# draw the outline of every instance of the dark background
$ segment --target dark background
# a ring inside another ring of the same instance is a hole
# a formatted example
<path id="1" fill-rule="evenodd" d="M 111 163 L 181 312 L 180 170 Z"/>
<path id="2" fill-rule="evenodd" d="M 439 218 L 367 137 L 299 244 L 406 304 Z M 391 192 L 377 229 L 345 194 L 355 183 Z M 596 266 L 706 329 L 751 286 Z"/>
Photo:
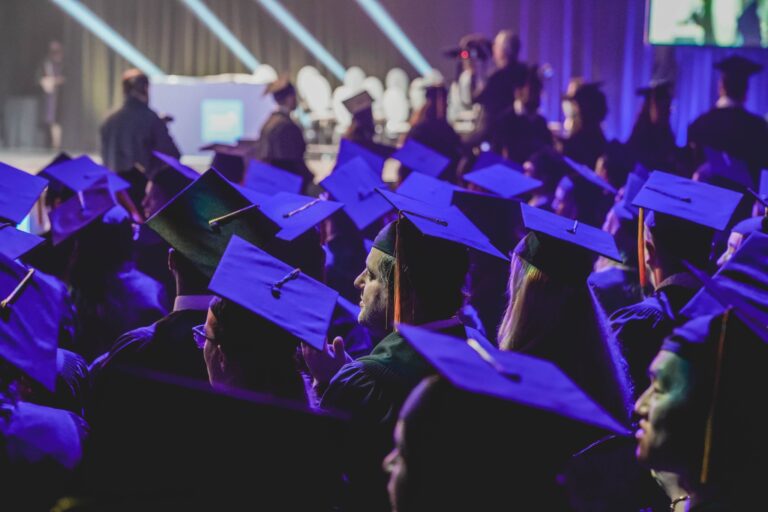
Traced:
<path id="1" fill-rule="evenodd" d="M 633 91 L 653 76 L 677 79 L 679 93 L 673 122 L 680 142 L 685 142 L 684 130 L 692 118 L 711 106 L 716 96 L 716 80 L 711 63 L 733 51 L 727 49 L 650 47 L 643 44 L 645 0 L 380 0 L 431 65 L 452 79 L 456 67 L 441 55 L 443 49 L 455 45 L 463 34 L 479 31 L 492 37 L 500 28 L 511 28 L 519 33 L 523 44 L 522 59 L 551 64 L 555 73 L 547 85 L 542 112 L 551 120 L 560 119 L 560 98 L 570 76 L 579 75 L 603 81 L 611 109 L 605 125 L 608 136 L 626 138 L 640 103 Z M 39 94 L 34 78 L 52 38 L 64 42 L 66 86 L 63 90 L 63 105 L 64 147 L 86 150 L 98 150 L 97 126 L 107 113 L 120 103 L 119 76 L 130 65 L 49 0 L 0 0 L 0 109 L 5 110 L 0 139 L 17 122 L 5 107 L 8 99 Z M 247 71 L 231 52 L 178 0 L 83 0 L 84 4 L 168 74 L 203 75 Z M 368 74 L 383 78 L 391 67 L 403 67 L 413 79 L 417 74 L 354 0 L 282 0 L 283 5 L 345 66 L 359 65 Z M 259 60 L 293 76 L 303 64 L 316 65 L 336 87 L 339 82 L 253 0 L 208 0 L 204 2 Z M 768 71 L 754 79 L 748 107 L 760 113 L 768 112 Z M 738 52 L 768 65 L 767 51 L 754 49 Z"/>

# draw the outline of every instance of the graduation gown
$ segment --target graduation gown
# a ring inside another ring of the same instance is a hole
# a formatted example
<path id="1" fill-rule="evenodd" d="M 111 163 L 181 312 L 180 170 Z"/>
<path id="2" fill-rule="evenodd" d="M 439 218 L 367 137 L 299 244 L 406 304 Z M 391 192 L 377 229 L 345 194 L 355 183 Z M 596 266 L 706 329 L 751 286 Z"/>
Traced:
<path id="1" fill-rule="evenodd" d="M 587 283 L 608 317 L 619 309 L 639 302 L 643 299 L 637 270 L 613 266 L 604 270 L 590 274 Z"/>
<path id="2" fill-rule="evenodd" d="M 746 162 L 755 184 L 759 183 L 759 173 L 761 169 L 768 167 L 768 123 L 761 117 L 749 112 L 741 106 L 733 106 L 722 108 L 715 108 L 701 115 L 688 127 L 688 144 L 694 146 L 700 152 L 706 147 L 726 152 L 732 157 Z"/>
<path id="3" fill-rule="evenodd" d="M 148 105 L 135 98 L 129 97 L 120 109 L 113 113 L 105 120 L 100 129 L 102 154 L 104 165 L 116 172 L 128 171 L 137 163 L 141 164 L 146 171 L 147 176 L 152 177 L 155 171 L 161 167 L 161 163 L 153 157 L 152 151 L 156 150 L 176 158 L 180 158 L 180 153 L 169 133 L 166 125 Z"/>
<path id="4" fill-rule="evenodd" d="M 262 128 L 259 140 L 258 159 L 269 164 L 289 171 L 302 177 L 306 185 L 312 181 L 313 175 L 306 165 L 304 159 L 304 154 L 306 150 L 306 145 L 301 127 L 293 121 L 288 113 L 281 110 L 277 110 L 271 114 Z"/>
<path id="5" fill-rule="evenodd" d="M 84 420 L 71 412 L 22 401 L 15 404 L 3 404 L 4 414 L 0 414 L 0 473 L 3 478 L 3 493 L 0 499 L 1 508 L 9 510 L 49 510 L 57 498 L 70 491 L 68 487 L 73 481 L 73 471 L 83 458 L 83 444 L 90 429 Z"/>
<path id="6" fill-rule="evenodd" d="M 647 372 L 649 366 L 661 347 L 663 341 L 682 320 L 679 316 L 679 312 L 693 297 L 700 288 L 700 284 L 690 273 L 678 273 L 671 276 L 663 281 L 651 296 L 640 302 L 617 310 L 609 319 L 611 327 L 626 359 L 634 386 L 635 398 L 644 392 L 649 383 Z"/>
<path id="7" fill-rule="evenodd" d="M 535 153 L 545 147 L 551 147 L 553 143 L 553 136 L 547 125 L 546 119 L 540 115 L 531 116 L 525 115 L 519 115 L 512 109 L 508 109 L 496 123 L 491 142 L 492 149 L 496 152 L 505 155 L 509 159 L 520 164 L 524 163 Z"/>
<path id="8" fill-rule="evenodd" d="M 94 386 L 116 365 L 132 365 L 147 369 L 203 380 L 208 378 L 206 367 L 202 352 L 195 344 L 192 335 L 192 327 L 205 323 L 207 310 L 183 309 L 171 313 L 149 326 L 138 328 L 125 333 L 118 338 L 111 349 L 93 362 L 90 369 Z"/>
<path id="9" fill-rule="evenodd" d="M 400 409 L 411 391 L 423 378 L 434 373 L 432 368 L 398 332 L 392 332 L 376 345 L 370 355 L 362 357 L 346 365 L 333 377 L 321 399 L 321 408 L 345 411 L 352 416 L 353 426 L 346 450 L 347 471 L 350 484 L 350 510 L 390 511 L 386 489 L 387 478 L 381 467 L 381 462 L 393 446 L 393 431 Z M 458 322 L 443 332 L 463 338 L 467 334 L 464 326 Z"/>
<path id="10" fill-rule="evenodd" d="M 594 170 L 598 158 L 602 155 L 605 150 L 607 143 L 604 133 L 600 127 L 596 126 L 597 127 L 585 128 L 574 133 L 567 139 L 563 140 L 563 155 L 568 157 L 579 163 L 586 165 Z"/>

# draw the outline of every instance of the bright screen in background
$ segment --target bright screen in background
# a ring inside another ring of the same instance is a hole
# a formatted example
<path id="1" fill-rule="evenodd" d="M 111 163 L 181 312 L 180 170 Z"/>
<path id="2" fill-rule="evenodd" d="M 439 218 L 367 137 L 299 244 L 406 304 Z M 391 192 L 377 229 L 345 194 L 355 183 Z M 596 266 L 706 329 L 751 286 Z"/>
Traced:
<path id="1" fill-rule="evenodd" d="M 649 43 L 660 45 L 685 45 L 735 47 L 768 47 L 768 0 L 649 0 L 648 8 L 647 39 Z"/>
<path id="2" fill-rule="evenodd" d="M 201 104 L 201 119 L 202 139 L 203 143 L 235 143 L 244 135 L 244 106 L 242 100 L 226 99 L 204 99 Z"/>

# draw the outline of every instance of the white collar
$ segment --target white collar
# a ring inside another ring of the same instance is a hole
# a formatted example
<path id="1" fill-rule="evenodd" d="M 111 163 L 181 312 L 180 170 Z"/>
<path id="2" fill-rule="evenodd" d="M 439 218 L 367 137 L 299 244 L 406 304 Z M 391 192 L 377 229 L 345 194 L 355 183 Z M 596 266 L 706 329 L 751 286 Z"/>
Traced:
<path id="1" fill-rule="evenodd" d="M 175 297 L 173 311 L 188 310 L 195 310 L 204 311 L 208 309 L 210 301 L 214 297 L 211 295 L 179 295 Z"/>

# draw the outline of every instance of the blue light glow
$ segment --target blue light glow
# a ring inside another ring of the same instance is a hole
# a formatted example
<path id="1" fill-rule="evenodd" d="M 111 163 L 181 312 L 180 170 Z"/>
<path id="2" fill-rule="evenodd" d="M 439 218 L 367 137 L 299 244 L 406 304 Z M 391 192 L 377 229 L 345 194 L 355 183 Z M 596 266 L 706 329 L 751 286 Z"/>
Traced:
<path id="1" fill-rule="evenodd" d="M 255 57 L 235 36 L 205 4 L 200 0 L 181 0 L 223 43 L 251 72 L 255 71 L 261 63 Z"/>
<path id="2" fill-rule="evenodd" d="M 328 68 L 339 80 L 343 80 L 345 72 L 345 68 L 323 47 L 315 37 L 311 35 L 299 21 L 281 4 L 275 0 L 255 0 L 261 5 L 310 52 Z"/>
<path id="3" fill-rule="evenodd" d="M 164 72 L 109 26 L 89 9 L 77 0 L 50 0 L 65 11 L 77 21 L 125 59 L 149 76 L 165 76 Z"/>
<path id="4" fill-rule="evenodd" d="M 432 68 L 426 60 L 384 8 L 375 0 L 355 0 L 366 12 L 371 19 L 385 34 L 399 50 L 408 61 L 412 64 L 419 74 L 424 75 L 428 73 Z"/>

